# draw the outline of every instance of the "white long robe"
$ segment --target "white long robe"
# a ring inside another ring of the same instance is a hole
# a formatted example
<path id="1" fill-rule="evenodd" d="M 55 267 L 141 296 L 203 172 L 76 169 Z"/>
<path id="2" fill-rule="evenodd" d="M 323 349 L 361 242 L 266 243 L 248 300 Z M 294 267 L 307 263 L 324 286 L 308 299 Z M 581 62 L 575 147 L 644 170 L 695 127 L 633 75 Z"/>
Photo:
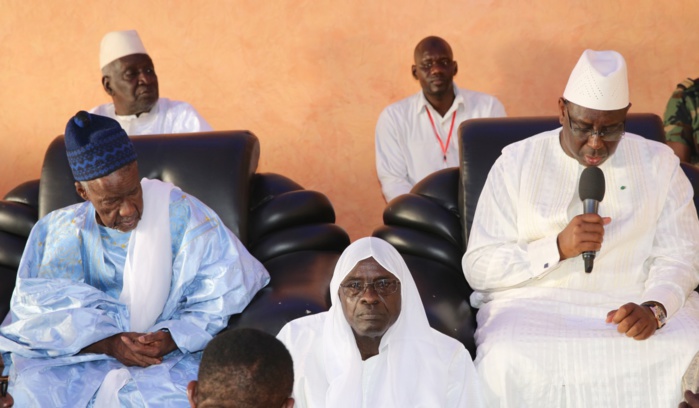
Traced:
<path id="1" fill-rule="evenodd" d="M 113 103 L 100 105 L 90 110 L 91 113 L 112 118 L 117 121 L 129 136 L 156 134 L 190 133 L 197 132 L 212 131 L 211 126 L 198 113 L 191 105 L 185 102 L 170 100 L 166 98 L 160 98 L 150 112 L 143 113 L 139 116 L 133 115 L 116 115 Z"/>
<path id="2" fill-rule="evenodd" d="M 583 212 L 578 193 L 578 180 L 584 167 L 563 152 L 555 129 L 506 147 L 492 169 L 480 197 L 463 264 L 466 279 L 475 291 L 470 301 L 478 310 L 476 367 L 484 379 L 488 392 L 500 401 L 500 406 L 534 407 L 673 407 L 681 400 L 680 380 L 694 354 L 699 350 L 699 298 L 693 290 L 699 283 L 699 223 L 692 199 L 693 191 L 671 150 L 664 145 L 627 133 L 613 156 L 600 166 L 606 178 L 606 194 L 599 207 L 599 214 L 613 219 L 605 228 L 604 242 L 596 258 L 593 273 L 585 274 L 581 256 L 560 262 L 555 238 L 574 216 Z M 646 341 L 636 341 L 616 332 L 616 325 L 605 323 L 606 313 L 628 302 L 639 303 L 650 300 L 660 301 L 668 310 L 669 323 Z"/>
<path id="3" fill-rule="evenodd" d="M 21 261 L 11 305 L 12 323 L 0 329 L 0 348 L 6 367 L 10 367 L 10 391 L 19 407 L 91 407 L 95 395 L 109 371 L 125 368 L 118 360 L 103 354 L 81 353 L 82 349 L 98 341 L 119 333 L 133 331 L 129 307 L 120 301 L 123 284 L 126 249 L 133 232 L 123 233 L 99 226 L 95 219 L 95 209 L 89 201 L 51 212 L 34 225 Z M 186 387 L 188 382 L 196 378 L 201 352 L 211 338 L 226 326 L 229 316 L 244 309 L 258 290 L 269 282 L 269 274 L 224 225 L 214 212 L 194 197 L 175 189 L 170 193 L 169 216 L 172 251 L 168 255 L 173 267 L 167 299 L 149 332 L 168 329 L 178 348 L 164 357 L 162 363 L 144 368 L 126 367 L 131 379 L 117 392 L 121 405 L 131 407 L 187 407 Z M 138 270 L 139 275 L 149 271 Z"/>
<path id="4" fill-rule="evenodd" d="M 278 337 L 288 348 L 294 361 L 294 398 L 299 408 L 339 408 L 382 407 L 441 408 L 482 407 L 486 406 L 478 377 L 469 354 L 460 342 L 435 330 L 430 327 L 416 286 L 405 263 L 398 252 L 386 242 L 377 238 L 362 238 L 348 247 L 338 261 L 330 286 L 332 305 L 330 311 L 296 319 L 283 327 Z M 378 354 L 363 362 L 352 331 L 344 315 L 338 293 L 339 285 L 359 261 L 371 257 L 400 280 L 401 309 L 399 317 L 382 337 Z M 368 374 L 371 378 L 362 378 Z"/>

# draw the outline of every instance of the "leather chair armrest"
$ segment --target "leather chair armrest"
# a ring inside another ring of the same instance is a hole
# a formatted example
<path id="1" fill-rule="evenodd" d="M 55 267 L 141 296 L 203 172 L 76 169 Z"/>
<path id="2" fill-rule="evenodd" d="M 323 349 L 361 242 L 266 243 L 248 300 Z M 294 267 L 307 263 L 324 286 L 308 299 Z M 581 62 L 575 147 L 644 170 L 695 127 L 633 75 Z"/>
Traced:
<path id="1" fill-rule="evenodd" d="M 5 195 L 4 200 L 0 200 L 0 323 L 9 311 L 10 300 L 15 286 L 17 270 L 29 235 L 38 218 L 38 200 L 39 180 L 32 180 L 21 184 L 13 189 Z"/>
<path id="2" fill-rule="evenodd" d="M 679 164 L 689 180 L 691 184 L 694 191 L 694 203 L 699 217 L 699 167 L 688 163 L 683 162 Z"/>
<path id="3" fill-rule="evenodd" d="M 255 211 L 257 207 L 264 204 L 273 198 L 281 194 L 292 191 L 303 190 L 302 186 L 287 177 L 274 173 L 256 173 L 251 178 L 251 186 L 250 211 Z"/>
<path id="4" fill-rule="evenodd" d="M 38 208 L 39 186 L 39 180 L 38 179 L 25 182 L 17 186 L 5 195 L 4 200 L 18 202 L 29 206 L 36 209 Z"/>
<path id="5" fill-rule="evenodd" d="M 2 322 L 9 311 L 11 297 L 15 286 L 16 276 L 16 267 L 10 267 L 10 268 L 0 265 L 0 322 Z"/>
<path id="6" fill-rule="evenodd" d="M 0 200 L 0 231 L 16 235 L 22 237 L 26 240 L 35 224 L 38 220 L 38 212 L 36 207 L 32 207 L 26 204 L 20 202 Z"/>
<path id="7" fill-rule="evenodd" d="M 390 243 L 403 255 L 410 255 L 427 259 L 440 263 L 452 270 L 455 276 L 459 276 L 465 281 L 461 268 L 461 259 L 463 255 L 463 251 L 448 242 L 442 238 L 431 233 L 412 228 L 386 225 L 376 228 L 372 235 L 382 239 Z"/>
<path id="8" fill-rule="evenodd" d="M 273 258 L 299 251 L 319 250 L 340 252 L 349 245 L 349 237 L 343 229 L 334 224 L 335 214 L 330 202 L 323 194 L 308 190 L 303 190 L 301 186 L 285 177 L 277 174 L 269 173 L 267 174 L 257 174 L 253 177 L 248 229 L 248 248 L 253 255 L 263 263 Z"/>
<path id="9" fill-rule="evenodd" d="M 333 208 L 326 196 L 318 192 L 306 190 L 285 192 L 273 197 L 269 197 L 263 204 L 257 205 L 255 209 L 250 212 L 249 223 L 249 242 L 253 244 L 262 237 L 275 231 L 310 224 L 335 222 L 335 216 Z"/>
<path id="10" fill-rule="evenodd" d="M 398 226 L 423 231 L 437 236 L 450 243 L 458 249 L 462 246 L 462 242 L 461 238 L 462 232 L 461 224 L 457 213 L 451 211 L 443 206 L 438 202 L 424 196 L 410 193 L 398 197 L 390 202 L 384 211 L 383 218 L 385 225 Z M 414 243 L 415 246 L 421 246 L 417 243 Z"/>
<path id="11" fill-rule="evenodd" d="M 423 257 L 403 254 L 403 257 L 415 281 L 423 303 L 427 317 L 431 327 L 462 342 L 473 358 L 475 358 L 476 350 L 474 335 L 476 327 L 476 311 L 470 307 L 469 298 L 472 291 L 465 280 L 463 274 L 457 274 L 453 269 L 442 264 Z"/>
<path id="12" fill-rule="evenodd" d="M 23 237 L 12 234 L 6 232 L 0 231 L 0 266 L 2 266 L 14 269 L 15 275 L 27 242 L 27 237 Z"/>
<path id="13" fill-rule="evenodd" d="M 340 227 L 334 224 L 314 224 L 304 225 L 276 231 L 263 237 L 249 247 L 250 253 L 263 263 L 276 257 L 300 251 L 308 251 L 313 250 L 342 252 L 350 243 L 349 237 L 345 231 Z"/>
<path id="14" fill-rule="evenodd" d="M 300 251 L 278 256 L 264 263 L 271 276 L 271 281 L 269 285 L 261 290 L 242 313 L 231 317 L 228 327 L 233 328 L 247 327 L 260 329 L 271 334 L 276 335 L 283 326 L 290 321 L 303 316 L 328 310 L 330 306 L 329 285 L 335 265 L 341 253 L 334 251 Z"/>

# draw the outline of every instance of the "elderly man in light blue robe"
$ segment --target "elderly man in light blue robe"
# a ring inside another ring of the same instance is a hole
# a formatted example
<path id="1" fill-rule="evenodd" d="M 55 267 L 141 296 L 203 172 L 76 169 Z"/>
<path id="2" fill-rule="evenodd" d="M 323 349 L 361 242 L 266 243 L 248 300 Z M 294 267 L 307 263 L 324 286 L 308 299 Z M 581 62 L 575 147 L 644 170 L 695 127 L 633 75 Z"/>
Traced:
<path id="1" fill-rule="evenodd" d="M 269 282 L 269 273 L 248 252 L 211 209 L 171 184 L 145 179 L 139 181 L 135 150 L 116 120 L 81 112 L 70 120 L 66 129 L 66 149 L 78 192 L 86 201 L 53 212 L 40 220 L 31 232 L 19 269 L 16 287 L 11 302 L 11 323 L 0 329 L 0 349 L 10 376 L 10 391 L 19 407 L 125 407 L 187 406 L 186 385 L 196 378 L 202 351 L 210 339 L 226 326 L 230 315 L 242 311 L 258 290 Z"/>

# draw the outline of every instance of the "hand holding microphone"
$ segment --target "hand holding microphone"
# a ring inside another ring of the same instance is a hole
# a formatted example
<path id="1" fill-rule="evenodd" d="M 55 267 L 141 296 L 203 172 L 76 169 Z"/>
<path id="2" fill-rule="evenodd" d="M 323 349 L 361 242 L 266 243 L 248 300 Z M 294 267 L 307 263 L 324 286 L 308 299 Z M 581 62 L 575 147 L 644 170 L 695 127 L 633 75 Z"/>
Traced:
<path id="1" fill-rule="evenodd" d="M 585 261 L 585 271 L 589 274 L 592 270 L 596 253 L 601 247 L 604 234 L 604 226 L 612 220 L 608 217 L 600 217 L 597 213 L 599 202 L 603 199 L 605 191 L 605 182 L 604 175 L 598 167 L 588 167 L 583 172 L 580 179 L 579 192 L 583 205 L 583 214 L 574 217 L 559 235 L 557 242 L 561 261 L 582 254 Z"/>

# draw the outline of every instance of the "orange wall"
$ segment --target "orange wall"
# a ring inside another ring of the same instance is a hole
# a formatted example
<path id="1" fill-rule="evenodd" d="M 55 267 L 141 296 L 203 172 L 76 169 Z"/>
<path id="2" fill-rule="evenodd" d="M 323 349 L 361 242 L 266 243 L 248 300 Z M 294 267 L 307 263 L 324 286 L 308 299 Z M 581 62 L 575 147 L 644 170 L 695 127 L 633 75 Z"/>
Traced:
<path id="1" fill-rule="evenodd" d="M 250 129 L 260 138 L 262 150 L 260 171 L 281 173 L 310 188 L 327 194 L 335 207 L 339 224 L 356 240 L 380 225 L 383 202 L 374 166 L 374 125 L 383 107 L 420 89 L 410 75 L 412 50 L 420 38 L 435 34 L 450 41 L 461 70 L 455 79 L 460 86 L 493 94 L 501 99 L 511 116 L 554 114 L 557 97 L 561 94 L 569 73 L 584 48 L 619 50 L 628 60 L 633 111 L 661 113 L 676 83 L 688 76 L 699 76 L 699 39 L 695 18 L 699 13 L 699 2 L 692 0 L 661 2 L 654 0 L 545 0 L 523 1 L 467 0 L 446 2 L 382 0 L 206 1 L 78 0 L 72 1 L 0 0 L 0 139 L 0 196 L 22 181 L 38 177 L 46 145 L 62 131 L 68 118 L 77 111 L 109 101 L 99 85 L 98 44 L 105 31 L 136 28 L 155 62 L 163 96 L 191 102 L 215 129 Z"/>

